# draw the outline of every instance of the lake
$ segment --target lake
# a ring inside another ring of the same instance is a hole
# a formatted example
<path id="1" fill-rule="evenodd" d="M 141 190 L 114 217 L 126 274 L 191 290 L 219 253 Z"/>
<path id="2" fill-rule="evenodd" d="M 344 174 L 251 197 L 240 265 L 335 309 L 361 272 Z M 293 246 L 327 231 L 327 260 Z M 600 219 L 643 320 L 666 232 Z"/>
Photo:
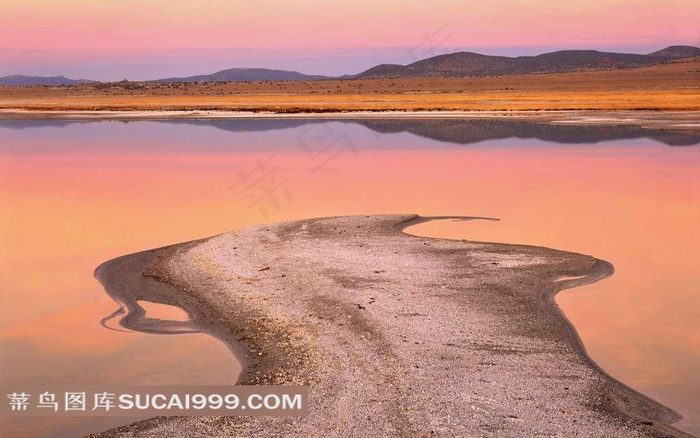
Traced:
<path id="1" fill-rule="evenodd" d="M 354 214 L 415 213 L 426 216 L 453 215 L 492 217 L 501 221 L 429 222 L 406 231 L 428 236 L 537 245 L 594 255 L 615 265 L 615 275 L 596 284 L 563 292 L 556 300 L 577 329 L 590 356 L 612 376 L 682 413 L 687 418 L 676 426 L 700 434 L 700 379 L 696 373 L 700 366 L 700 273 L 697 268 L 700 218 L 700 136 L 692 132 L 672 132 L 632 127 L 545 125 L 523 122 L 445 119 L 408 120 L 221 119 L 157 121 L 68 121 L 52 120 L 0 121 L 0 227 L 1 257 L 0 364 L 1 384 L 234 384 L 241 368 L 224 343 L 202 334 L 153 335 L 129 331 L 109 316 L 120 308 L 93 277 L 93 270 L 104 261 L 121 255 L 203 237 L 264 222 Z M 61 437 L 103 430 L 136 420 L 127 418 L 3 420 L 1 427 L 12 435 Z M 178 320 L 188 317 L 177 310 L 145 305 L 148 316 Z"/>

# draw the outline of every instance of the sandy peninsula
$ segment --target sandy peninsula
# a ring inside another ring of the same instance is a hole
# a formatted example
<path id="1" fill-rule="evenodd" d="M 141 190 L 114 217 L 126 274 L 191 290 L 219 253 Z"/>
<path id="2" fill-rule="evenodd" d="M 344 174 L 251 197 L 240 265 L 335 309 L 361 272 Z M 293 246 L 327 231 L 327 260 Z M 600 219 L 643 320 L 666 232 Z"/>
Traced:
<path id="1" fill-rule="evenodd" d="M 609 377 L 587 356 L 576 333 L 552 300 L 557 292 L 612 276 L 613 266 L 594 257 L 539 247 L 423 238 L 404 233 L 405 227 L 430 219 L 408 214 L 310 219 L 254 227 L 205 239 L 122 257 L 103 264 L 95 273 L 108 292 L 128 309 L 123 326 L 154 332 L 192 329 L 211 334 L 226 342 L 244 365 L 239 384 L 301 384 L 310 386 L 310 414 L 301 418 L 267 417 L 159 417 L 93 435 L 105 437 L 217 436 L 372 437 L 532 437 L 536 436 L 645 437 L 688 436 L 669 425 L 680 418 L 676 413 Z M 181 306 L 192 318 L 186 326 L 150 322 L 136 303 L 138 299 Z"/>

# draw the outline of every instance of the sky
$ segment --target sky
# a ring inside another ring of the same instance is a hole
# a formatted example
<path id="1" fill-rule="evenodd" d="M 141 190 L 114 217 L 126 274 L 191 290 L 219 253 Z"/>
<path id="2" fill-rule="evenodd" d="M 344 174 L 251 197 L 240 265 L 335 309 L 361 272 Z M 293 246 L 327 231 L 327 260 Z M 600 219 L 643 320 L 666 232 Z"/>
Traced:
<path id="1" fill-rule="evenodd" d="M 590 49 L 644 53 L 672 45 L 700 45 L 700 0 L 371 0 L 333 1 L 317 0 L 273 1 L 209 0 L 205 2 L 186 0 L 0 0 L 0 74 L 57 75 L 98 80 L 145 79 L 203 74 L 234 67 L 258 67 L 296 70 L 304 73 L 336 75 L 357 73 L 380 63 L 407 63 L 439 54 L 465 50 L 511 56 L 536 54 L 559 49 Z"/>

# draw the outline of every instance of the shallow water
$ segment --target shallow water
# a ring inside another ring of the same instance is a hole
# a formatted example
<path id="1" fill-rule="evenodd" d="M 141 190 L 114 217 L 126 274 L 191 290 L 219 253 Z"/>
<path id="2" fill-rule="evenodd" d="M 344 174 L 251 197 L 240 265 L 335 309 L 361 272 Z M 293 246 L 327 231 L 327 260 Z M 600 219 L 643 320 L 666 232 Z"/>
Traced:
<path id="1" fill-rule="evenodd" d="M 141 307 L 145 309 L 147 318 L 158 319 L 168 321 L 185 322 L 190 320 L 189 314 L 179 307 L 160 303 L 155 303 L 143 300 L 136 301 Z"/>
<path id="2" fill-rule="evenodd" d="M 698 197 L 698 136 L 626 128 L 550 127 L 520 123 L 375 121 L 363 122 L 280 120 L 145 122 L 0 121 L 0 184 L 1 298 L 5 304 L 0 310 L 1 383 L 134 383 L 231 384 L 238 373 L 238 363 L 219 341 L 197 334 L 163 336 L 108 330 L 99 322 L 119 308 L 92 277 L 94 267 L 115 256 L 206 236 L 267 221 L 350 214 L 407 213 L 496 217 L 500 222 L 473 221 L 464 223 L 434 222 L 411 228 L 411 232 L 438 236 L 541 245 L 594 255 L 615 264 L 616 275 L 602 282 L 560 294 L 557 300 L 578 330 L 591 356 L 612 375 L 688 416 L 682 427 L 700 433 L 694 402 L 700 398 L 700 351 L 698 271 L 692 262 L 698 259 L 699 202 Z M 86 433 L 129 422 L 125 419 L 23 423 L 38 436 Z M 155 318 L 182 319 L 184 314 L 144 304 Z M 115 317 L 108 327 L 120 329 Z"/>

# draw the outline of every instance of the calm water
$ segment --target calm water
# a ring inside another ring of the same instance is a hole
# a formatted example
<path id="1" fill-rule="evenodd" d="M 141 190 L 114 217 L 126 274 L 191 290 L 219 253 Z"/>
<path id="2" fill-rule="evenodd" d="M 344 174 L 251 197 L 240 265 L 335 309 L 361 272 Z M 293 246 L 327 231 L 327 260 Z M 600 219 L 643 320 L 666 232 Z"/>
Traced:
<path id="1" fill-rule="evenodd" d="M 201 335 L 160 336 L 107 330 L 99 322 L 118 308 L 92 276 L 93 268 L 112 257 L 269 221 L 347 214 L 406 213 L 500 217 L 501 222 L 431 223 L 412 228 L 411 233 L 478 240 L 533 244 L 591 254 L 614 263 L 616 275 L 602 282 L 561 294 L 557 300 L 575 325 L 593 358 L 615 377 L 685 414 L 683 428 L 699 433 L 700 362 L 700 275 L 696 266 L 698 255 L 700 139 L 696 136 L 628 128 L 548 127 L 523 123 L 438 121 L 390 121 L 358 122 L 282 120 L 123 122 L 0 121 L 0 300 L 0 383 L 53 384 L 145 383 L 231 384 L 240 370 L 228 349 L 217 340 Z M 128 422 L 123 419 L 7 422 L 0 427 L 15 433 L 60 436 L 96 431 Z M 145 306 L 154 317 L 180 320 L 185 316 L 172 309 Z"/>

